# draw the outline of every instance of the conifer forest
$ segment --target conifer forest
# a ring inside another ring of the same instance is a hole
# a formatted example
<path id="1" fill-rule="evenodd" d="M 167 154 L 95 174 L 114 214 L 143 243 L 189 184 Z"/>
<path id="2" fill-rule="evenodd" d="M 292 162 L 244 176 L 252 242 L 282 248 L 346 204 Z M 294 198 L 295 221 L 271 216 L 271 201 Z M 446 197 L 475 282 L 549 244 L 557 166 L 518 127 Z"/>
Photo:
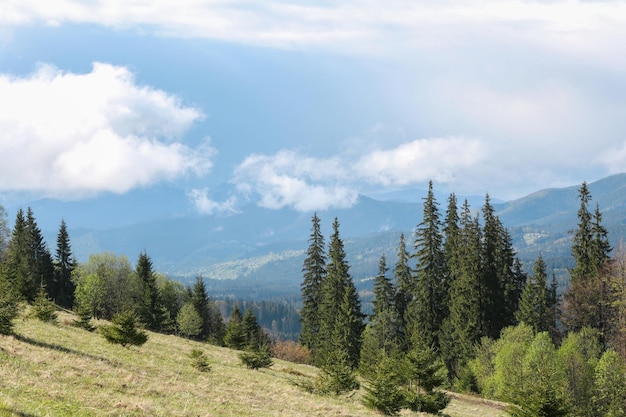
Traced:
<path id="1" fill-rule="evenodd" d="M 569 269 L 569 284 L 563 292 L 541 254 L 526 268 L 518 258 L 507 228 L 498 218 L 488 194 L 479 210 L 451 194 L 445 203 L 436 200 L 431 181 L 423 203 L 423 218 L 410 236 L 399 232 L 395 258 L 381 254 L 374 280 L 371 314 L 364 314 L 363 300 L 353 281 L 341 234 L 340 218 L 333 219 L 331 236 L 321 234 L 321 219 L 313 213 L 307 249 L 302 267 L 301 298 L 296 306 L 284 302 L 217 299 L 210 294 L 201 275 L 187 286 L 156 271 L 147 251 L 140 252 L 134 264 L 125 256 L 106 252 L 91 255 L 85 263 L 74 258 L 67 226 L 62 220 L 53 252 L 45 242 L 32 209 L 18 211 L 11 230 L 3 208 L 0 217 L 0 335 L 12 335 L 18 314 L 27 309 L 42 321 L 54 321 L 59 310 L 71 311 L 76 316 L 75 325 L 89 332 L 100 331 L 103 342 L 140 347 L 148 338 L 146 331 L 169 334 L 239 350 L 242 363 L 250 369 L 271 367 L 273 358 L 311 364 L 320 370 L 315 381 L 293 379 L 296 386 L 315 395 L 338 396 L 362 389 L 364 405 L 388 416 L 411 411 L 436 414 L 447 408 L 453 392 L 466 393 L 507 403 L 506 412 L 513 416 L 626 416 L 626 250 L 611 246 L 598 204 L 594 204 L 586 183 L 578 188 L 578 222 L 571 234 L 571 253 L 575 265 Z M 208 367 L 200 351 L 194 358 L 199 368 Z"/>

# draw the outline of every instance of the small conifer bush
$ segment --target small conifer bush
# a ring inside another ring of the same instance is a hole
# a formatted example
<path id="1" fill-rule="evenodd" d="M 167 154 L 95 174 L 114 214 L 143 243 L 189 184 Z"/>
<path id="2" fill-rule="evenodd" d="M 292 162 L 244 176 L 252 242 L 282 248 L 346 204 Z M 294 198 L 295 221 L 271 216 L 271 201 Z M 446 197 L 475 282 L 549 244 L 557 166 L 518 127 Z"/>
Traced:
<path id="1" fill-rule="evenodd" d="M 44 322 L 55 323 L 57 322 L 58 316 L 53 302 L 49 299 L 47 294 L 45 290 L 42 285 L 33 303 L 32 310 L 32 314 L 38 319 Z"/>
<path id="2" fill-rule="evenodd" d="M 263 346 L 258 350 L 249 350 L 241 353 L 239 356 L 242 362 L 248 369 L 252 369 L 257 370 L 263 368 L 268 368 L 273 365 L 273 361 L 270 355 L 268 347 Z"/>
<path id="3" fill-rule="evenodd" d="M 137 320 L 136 315 L 132 312 L 122 312 L 117 314 L 113 317 L 111 325 L 104 325 L 100 327 L 100 331 L 103 336 L 109 343 L 120 344 L 125 347 L 129 345 L 141 346 L 147 341 L 148 335 L 142 330 L 137 328 Z"/>
<path id="4" fill-rule="evenodd" d="M 3 277 L 0 277 L 0 335 L 10 335 L 13 331 L 14 320 L 18 314 L 18 304 L 17 297 L 10 285 Z"/>
<path id="5" fill-rule="evenodd" d="M 194 349 L 190 352 L 189 356 L 191 360 L 191 365 L 196 369 L 202 372 L 207 372 L 211 370 L 211 366 L 210 365 L 207 357 L 203 351 L 199 349 Z"/>

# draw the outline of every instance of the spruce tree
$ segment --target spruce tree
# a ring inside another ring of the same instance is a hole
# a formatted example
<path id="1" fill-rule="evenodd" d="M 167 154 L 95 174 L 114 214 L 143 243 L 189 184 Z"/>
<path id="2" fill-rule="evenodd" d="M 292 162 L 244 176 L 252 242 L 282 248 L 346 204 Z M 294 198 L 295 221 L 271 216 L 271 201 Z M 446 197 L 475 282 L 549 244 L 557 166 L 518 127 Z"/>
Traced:
<path id="1" fill-rule="evenodd" d="M 0 270 L 0 335 L 7 335 L 13 333 L 14 321 L 18 314 L 18 296 L 11 283 L 3 276 L 4 274 Z"/>
<path id="2" fill-rule="evenodd" d="M 360 300 L 355 286 L 350 274 L 343 243 L 339 233 L 339 223 L 336 217 L 333 223 L 333 233 L 329 244 L 327 274 L 322 287 L 322 300 L 320 304 L 320 330 L 319 334 L 320 344 L 315 355 L 315 363 L 324 364 L 330 356 L 339 357 L 336 349 L 342 350 L 347 356 L 349 366 L 353 368 L 357 366 L 359 358 L 362 331 L 364 326 Z"/>
<path id="3" fill-rule="evenodd" d="M 239 308 L 236 304 L 230 316 L 228 324 L 226 326 L 224 341 L 227 347 L 240 350 L 246 346 L 248 340 L 246 332 L 243 325 L 243 317 Z"/>
<path id="4" fill-rule="evenodd" d="M 139 346 L 143 345 L 148 339 L 148 335 L 138 327 L 136 314 L 130 311 L 125 311 L 115 314 L 110 325 L 104 325 L 100 327 L 100 331 L 103 337 L 109 342 L 115 344 L 119 344 L 125 347 L 130 345 Z"/>
<path id="5" fill-rule="evenodd" d="M 268 347 L 270 341 L 263 329 L 258 323 L 257 319 L 253 312 L 252 308 L 247 308 L 242 320 L 242 324 L 243 332 L 245 335 L 246 342 L 245 343 L 248 350 L 258 351 L 265 347 Z"/>
<path id="6" fill-rule="evenodd" d="M 75 285 L 71 278 L 73 270 L 76 268 L 77 262 L 72 253 L 69 236 L 66 223 L 62 219 L 57 237 L 57 244 L 54 262 L 54 281 L 53 285 L 49 290 L 51 298 L 59 305 L 70 310 L 73 306 L 74 300 Z"/>
<path id="7" fill-rule="evenodd" d="M 29 242 L 30 238 L 23 210 L 20 208 L 17 212 L 15 221 L 7 251 L 7 258 L 4 265 L 5 269 L 4 273 L 7 278 L 16 292 L 20 297 L 24 297 L 28 294 L 31 294 L 37 288 L 30 273 L 29 260 L 29 250 L 30 246 Z"/>
<path id="8" fill-rule="evenodd" d="M 484 224 L 483 231 L 483 240 L 481 258 L 481 275 L 483 294 L 482 292 L 481 312 L 485 335 L 494 339 L 498 338 L 500 332 L 505 326 L 505 301 L 501 279 L 501 271 L 502 265 L 500 255 L 501 245 L 501 226 L 490 201 L 489 195 L 487 193 L 482 210 Z"/>
<path id="9" fill-rule="evenodd" d="M 7 213 L 4 207 L 0 204 L 0 263 L 2 263 L 5 259 L 8 248 L 9 243 L 11 234 L 10 230 L 8 226 L 7 217 Z"/>
<path id="10" fill-rule="evenodd" d="M 29 258 L 28 256 L 29 272 L 31 276 L 30 282 L 35 285 L 35 289 L 29 288 L 24 295 L 30 303 L 35 299 L 37 293 L 37 289 L 43 284 L 46 290 L 53 285 L 54 273 L 54 267 L 51 255 L 44 241 L 42 233 L 38 226 L 32 209 L 29 207 L 27 211 L 26 224 L 29 236 L 28 240 L 29 246 Z"/>
<path id="11" fill-rule="evenodd" d="M 484 291 L 480 273 L 481 257 L 481 230 L 477 218 L 473 217 L 467 200 L 465 200 L 461 213 L 460 220 L 459 243 L 457 249 L 458 265 L 455 269 L 456 276 L 450 284 L 449 299 L 449 316 L 442 326 L 442 354 L 451 377 L 455 379 L 473 354 L 474 345 L 486 334 L 481 309 Z"/>
<path id="12" fill-rule="evenodd" d="M 547 331 L 551 329 L 554 325 L 551 321 L 553 317 L 552 315 L 550 294 L 547 285 L 546 265 L 540 253 L 534 264 L 533 273 L 529 278 L 523 290 L 518 311 L 516 316 L 519 321 L 531 327 L 535 333 Z"/>
<path id="13" fill-rule="evenodd" d="M 312 226 L 307 255 L 303 264 L 303 281 L 301 285 L 302 307 L 300 311 L 301 322 L 300 343 L 313 351 L 317 348 L 317 344 L 319 340 L 320 322 L 319 314 L 322 297 L 322 285 L 326 272 L 326 259 L 324 238 L 320 230 L 320 220 L 316 213 L 315 213 L 312 219 Z"/>
<path id="14" fill-rule="evenodd" d="M 446 274 L 446 269 L 443 251 L 443 239 L 441 231 L 442 226 L 437 203 L 433 191 L 432 181 L 430 181 L 427 196 L 424 200 L 424 207 L 423 220 L 417 227 L 415 233 L 415 256 L 417 261 L 415 298 L 409 310 L 409 319 L 407 326 L 410 331 L 417 332 L 428 346 L 439 349 L 439 341 L 438 336 L 442 322 L 447 315 L 446 307 L 444 301 L 447 290 L 444 286 Z"/>
<path id="15" fill-rule="evenodd" d="M 156 331 L 160 331 L 165 318 L 165 308 L 162 301 L 160 292 L 157 286 L 155 272 L 154 274 L 152 260 L 144 250 L 139 256 L 136 266 L 136 273 L 142 284 L 142 293 L 138 308 L 140 321 L 145 325 L 148 330 Z"/>
<path id="16" fill-rule="evenodd" d="M 591 197 L 587 185 L 584 181 L 579 191 L 580 206 L 578 212 L 578 224 L 573 236 L 572 245 L 572 255 L 576 264 L 570 271 L 570 285 L 565 294 L 566 305 L 564 319 L 567 329 L 575 331 L 587 326 L 599 329 L 604 339 L 609 328 L 610 317 L 609 308 L 612 301 L 612 289 L 606 284 L 606 269 L 611 249 L 607 239 L 607 233 L 601 223 L 601 213 L 597 205 L 594 215 L 589 211 L 588 207 Z"/>
<path id="17" fill-rule="evenodd" d="M 198 337 L 202 340 L 208 340 L 215 344 L 221 344 L 223 340 L 225 329 L 222 317 L 220 312 L 209 298 L 203 278 L 197 275 L 191 296 L 191 301 L 194 305 L 203 322 L 202 330 Z"/>
<path id="18" fill-rule="evenodd" d="M 383 253 L 379 262 L 379 270 L 374 282 L 373 293 L 374 291 L 373 309 L 373 313 L 370 319 L 370 325 L 374 334 L 378 340 L 378 347 L 389 353 L 394 349 L 399 348 L 400 324 L 401 326 L 399 315 L 395 303 L 395 298 L 396 292 L 393 284 L 390 279 L 386 276 L 388 269 L 386 265 L 386 258 Z"/>
<path id="19" fill-rule="evenodd" d="M 400 333 L 399 338 L 403 349 L 406 349 L 408 341 L 405 333 L 406 327 L 406 315 L 410 302 L 412 301 L 415 290 L 415 284 L 413 275 L 409 263 L 411 257 L 406 247 L 406 245 L 404 233 L 401 233 L 397 251 L 397 260 L 393 270 L 393 273 L 396 284 L 396 291 L 395 304 L 398 315 L 400 321 L 399 328 Z"/>

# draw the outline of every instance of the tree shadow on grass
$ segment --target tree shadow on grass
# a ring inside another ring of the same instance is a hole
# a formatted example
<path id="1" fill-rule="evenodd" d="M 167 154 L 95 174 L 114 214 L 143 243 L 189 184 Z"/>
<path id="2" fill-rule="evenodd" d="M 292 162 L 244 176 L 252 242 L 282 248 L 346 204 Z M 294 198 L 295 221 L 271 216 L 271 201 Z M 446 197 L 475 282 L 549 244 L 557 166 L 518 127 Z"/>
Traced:
<path id="1" fill-rule="evenodd" d="M 0 417 L 38 417 L 37 415 L 20 411 L 13 408 L 9 408 L 4 406 L 0 403 Z"/>
<path id="2" fill-rule="evenodd" d="M 57 344 L 53 344 L 33 339 L 29 337 L 17 334 L 13 334 L 16 340 L 29 344 L 33 346 L 40 347 L 53 350 L 60 352 L 79 356 L 106 363 L 114 367 L 118 367 L 120 365 L 118 363 L 107 358 L 93 355 L 83 352 L 68 348 Z"/>

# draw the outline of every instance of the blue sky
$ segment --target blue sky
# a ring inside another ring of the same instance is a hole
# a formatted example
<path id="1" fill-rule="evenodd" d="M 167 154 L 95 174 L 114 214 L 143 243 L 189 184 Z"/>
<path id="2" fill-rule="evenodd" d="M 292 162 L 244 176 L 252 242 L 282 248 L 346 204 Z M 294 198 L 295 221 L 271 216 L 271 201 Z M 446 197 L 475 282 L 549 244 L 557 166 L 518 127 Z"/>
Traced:
<path id="1" fill-rule="evenodd" d="M 438 191 L 467 195 L 488 193 L 495 198 L 512 199 L 543 188 L 575 185 L 626 170 L 626 3 L 622 1 L 340 1 L 298 1 L 94 0 L 0 1 L 0 203 L 13 205 L 45 197 L 76 200 L 165 186 L 196 210 L 208 215 L 232 212 L 250 195 L 257 195 L 260 206 L 308 211 L 351 206 L 359 194 L 423 187 L 432 178 Z M 232 185 L 228 194 L 213 192 L 224 182 Z"/>

